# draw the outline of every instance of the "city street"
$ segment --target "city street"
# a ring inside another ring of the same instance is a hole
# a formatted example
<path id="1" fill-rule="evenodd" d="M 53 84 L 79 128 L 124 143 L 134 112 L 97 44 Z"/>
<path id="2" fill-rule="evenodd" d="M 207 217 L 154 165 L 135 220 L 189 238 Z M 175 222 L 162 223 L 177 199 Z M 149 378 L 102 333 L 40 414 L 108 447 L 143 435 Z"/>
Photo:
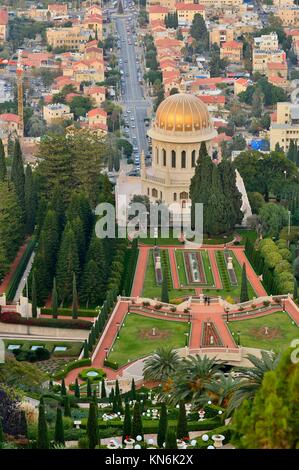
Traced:
<path id="1" fill-rule="evenodd" d="M 134 147 L 137 147 L 140 156 L 142 149 L 147 154 L 148 144 L 146 134 L 147 131 L 144 120 L 147 116 L 147 110 L 150 106 L 150 101 L 145 99 L 142 86 L 139 82 L 139 77 L 143 75 L 143 71 L 138 77 L 138 68 L 137 61 L 140 62 L 140 57 L 137 56 L 136 48 L 134 44 L 134 39 L 131 33 L 127 31 L 129 14 L 123 17 L 115 17 L 116 28 L 120 39 L 120 68 L 123 72 L 122 79 L 123 79 L 122 86 L 124 92 L 121 103 L 123 107 L 124 114 L 124 118 L 127 123 L 127 127 L 130 127 L 129 135 Z M 131 24 L 136 21 L 132 19 Z"/>

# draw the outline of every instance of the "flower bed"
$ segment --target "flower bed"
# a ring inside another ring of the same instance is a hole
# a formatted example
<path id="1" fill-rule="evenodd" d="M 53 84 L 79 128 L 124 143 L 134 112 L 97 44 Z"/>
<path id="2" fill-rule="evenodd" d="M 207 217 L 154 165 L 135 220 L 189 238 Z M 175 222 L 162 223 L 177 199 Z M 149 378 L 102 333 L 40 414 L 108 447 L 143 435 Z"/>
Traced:
<path id="1" fill-rule="evenodd" d="M 233 258 L 232 252 L 224 251 L 224 256 L 226 264 L 227 271 L 229 276 L 230 282 L 232 286 L 237 286 L 238 284 L 238 282 L 236 274 L 234 267 L 230 268 L 228 268 L 228 265 L 229 257 Z"/>
<path id="2" fill-rule="evenodd" d="M 202 342 L 201 346 L 204 347 L 219 347 L 223 346 L 223 344 L 216 328 L 214 322 L 208 321 L 210 322 L 204 322 L 203 325 Z M 213 343 L 210 342 L 211 337 L 213 337 Z"/>
<path id="3" fill-rule="evenodd" d="M 184 253 L 184 257 L 187 274 L 188 282 L 190 284 L 194 283 L 201 284 L 207 284 L 207 282 L 201 254 L 200 252 L 187 252 L 189 253 Z"/>
<path id="4" fill-rule="evenodd" d="M 154 266 L 156 280 L 157 284 L 162 284 L 163 278 L 162 268 L 161 267 L 159 268 L 156 267 L 157 259 L 159 256 L 160 258 L 160 264 L 161 262 L 161 256 L 160 249 L 157 247 L 156 246 L 153 250 Z"/>

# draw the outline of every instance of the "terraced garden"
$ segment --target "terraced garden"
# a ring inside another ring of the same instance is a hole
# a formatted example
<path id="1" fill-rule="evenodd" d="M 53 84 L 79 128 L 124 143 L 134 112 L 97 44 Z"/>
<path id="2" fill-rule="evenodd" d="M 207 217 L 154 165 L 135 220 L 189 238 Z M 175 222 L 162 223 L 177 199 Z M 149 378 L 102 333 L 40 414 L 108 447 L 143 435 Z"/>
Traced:
<path id="1" fill-rule="evenodd" d="M 277 351 L 279 352 L 289 347 L 292 340 L 298 337 L 299 329 L 286 313 L 283 311 L 255 318 L 243 320 L 231 321 L 227 324 L 234 338 L 238 338 L 238 331 L 240 338 L 240 345 L 246 347 L 258 348 Z"/>
<path id="2" fill-rule="evenodd" d="M 218 295 L 224 298 L 234 302 L 238 302 L 239 301 L 241 285 L 242 275 L 242 268 L 238 262 L 233 252 L 231 251 L 228 252 L 232 259 L 233 266 L 236 276 L 237 284 L 232 285 L 229 275 L 223 251 L 217 251 L 216 256 L 217 264 L 223 288 L 221 289 L 205 289 L 204 293 L 211 295 Z M 252 299 L 255 295 L 254 290 L 248 280 L 248 288 L 249 298 Z"/>
<path id="3" fill-rule="evenodd" d="M 161 286 L 157 284 L 156 280 L 154 264 L 154 260 L 153 255 L 151 250 L 148 259 L 147 270 L 146 270 L 143 288 L 143 297 L 154 298 L 160 299 L 161 295 Z M 171 302 L 182 297 L 187 296 L 194 295 L 195 291 L 192 289 L 184 288 L 186 289 L 174 289 L 172 282 L 170 265 L 168 251 L 166 250 L 161 250 L 161 262 L 163 269 L 166 269 L 166 275 L 168 279 L 169 297 Z"/>
<path id="4" fill-rule="evenodd" d="M 108 357 L 109 362 L 115 362 L 120 366 L 137 359 L 153 353 L 159 347 L 167 343 L 167 347 L 180 348 L 185 347 L 186 333 L 189 333 L 189 326 L 187 322 L 172 321 L 147 317 L 136 314 L 128 314 L 120 331 L 119 338 L 114 343 L 113 348 Z"/>
<path id="5" fill-rule="evenodd" d="M 195 253 L 200 253 L 201 262 L 205 277 L 205 282 L 199 282 L 192 284 L 199 286 L 209 286 L 214 287 L 214 279 L 212 270 L 209 258 L 208 251 L 206 250 L 201 250 Z M 179 278 L 181 286 L 187 286 L 193 283 L 189 281 L 187 275 L 187 269 L 185 260 L 184 255 L 188 253 L 187 250 L 176 250 L 175 253 L 176 260 Z"/>

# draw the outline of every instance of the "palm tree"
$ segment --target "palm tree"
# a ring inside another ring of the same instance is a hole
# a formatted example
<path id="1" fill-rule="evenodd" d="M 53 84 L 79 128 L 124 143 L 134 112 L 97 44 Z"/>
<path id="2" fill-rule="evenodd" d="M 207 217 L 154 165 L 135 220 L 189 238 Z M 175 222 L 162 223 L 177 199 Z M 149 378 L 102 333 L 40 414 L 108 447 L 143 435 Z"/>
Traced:
<path id="1" fill-rule="evenodd" d="M 201 405 L 205 403 L 209 400 L 211 400 L 219 406 L 226 408 L 233 394 L 239 386 L 240 380 L 238 377 L 234 377 L 232 374 L 226 375 L 220 373 L 216 379 L 206 384 L 206 391 L 203 395 L 203 400 L 199 400 Z"/>
<path id="2" fill-rule="evenodd" d="M 208 358 L 206 355 L 202 357 L 198 355 L 188 357 L 183 359 L 173 378 L 173 382 L 170 389 L 168 398 L 170 403 L 177 403 L 181 400 L 196 402 L 199 402 L 209 383 L 216 379 L 220 373 L 221 363 L 217 363 L 215 358 Z"/>
<path id="3" fill-rule="evenodd" d="M 275 370 L 280 360 L 280 355 L 269 351 L 261 351 L 261 359 L 251 354 L 247 354 L 247 358 L 253 365 L 253 367 L 239 367 L 234 370 L 238 372 L 240 380 L 239 385 L 231 398 L 227 410 L 227 415 L 230 415 L 232 411 L 240 406 L 244 399 L 252 400 L 260 387 L 264 376 L 266 372 Z"/>
<path id="4" fill-rule="evenodd" d="M 170 348 L 159 348 L 154 355 L 146 359 L 145 364 L 143 371 L 144 379 L 147 380 L 161 381 L 165 382 L 168 378 L 174 374 L 180 363 L 180 358 L 176 351 L 175 351 Z"/>

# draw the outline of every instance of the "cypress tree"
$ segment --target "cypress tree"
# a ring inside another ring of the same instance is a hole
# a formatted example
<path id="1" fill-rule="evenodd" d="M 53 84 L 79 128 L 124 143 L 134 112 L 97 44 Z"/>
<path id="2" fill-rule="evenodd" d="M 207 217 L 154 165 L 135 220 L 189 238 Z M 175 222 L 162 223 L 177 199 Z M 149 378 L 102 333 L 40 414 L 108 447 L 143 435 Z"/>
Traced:
<path id="1" fill-rule="evenodd" d="M 5 153 L 3 143 L 1 139 L 0 140 L 0 182 L 2 182 L 6 179 L 7 175 L 7 171 L 5 159 Z"/>
<path id="2" fill-rule="evenodd" d="M 63 377 L 61 384 L 61 394 L 62 396 L 66 396 L 67 394 L 65 382 L 64 378 Z"/>
<path id="3" fill-rule="evenodd" d="M 99 443 L 99 438 L 98 417 L 98 412 L 97 405 L 93 402 L 91 402 L 89 406 L 89 412 L 87 424 L 87 435 L 90 449 L 94 449 Z"/>
<path id="4" fill-rule="evenodd" d="M 53 381 L 51 378 L 49 381 L 49 390 L 52 391 L 53 389 Z"/>
<path id="5" fill-rule="evenodd" d="M 54 437 L 54 441 L 55 443 L 64 445 L 65 443 L 64 434 L 64 430 L 62 412 L 61 407 L 57 407 L 56 417 L 55 428 Z"/>
<path id="6" fill-rule="evenodd" d="M 90 397 L 92 396 L 92 393 L 91 382 L 89 378 L 87 378 L 87 396 Z"/>
<path id="7" fill-rule="evenodd" d="M 85 265 L 82 276 L 80 288 L 80 301 L 81 305 L 85 304 L 86 308 L 94 307 L 102 303 L 103 299 L 104 287 L 104 283 L 102 274 L 100 269 L 97 264 L 94 260 L 88 260 Z"/>
<path id="8" fill-rule="evenodd" d="M 135 437 L 139 435 L 143 437 L 143 428 L 141 415 L 140 408 L 140 403 L 137 401 L 136 400 L 134 407 L 133 413 L 132 428 L 132 436 L 135 440 L 137 438 Z"/>
<path id="9" fill-rule="evenodd" d="M 80 398 L 80 389 L 79 385 L 78 378 L 76 378 L 75 383 L 74 394 L 76 398 Z"/>
<path id="10" fill-rule="evenodd" d="M 177 449 L 177 445 L 176 436 L 175 430 L 171 428 L 170 427 L 167 431 L 165 444 L 165 448 L 168 449 Z"/>
<path id="11" fill-rule="evenodd" d="M 224 232 L 228 229 L 228 219 L 229 213 L 228 209 L 224 195 L 221 181 L 218 166 L 212 163 L 212 178 L 211 185 L 209 189 L 208 200 L 208 206 L 203 208 L 203 219 L 204 231 L 209 235 L 217 235 Z"/>
<path id="12" fill-rule="evenodd" d="M 26 438 L 28 437 L 28 431 L 26 415 L 24 411 L 25 410 L 21 410 L 20 417 L 20 434 Z"/>
<path id="13" fill-rule="evenodd" d="M 132 420 L 131 416 L 130 405 L 127 403 L 126 402 L 125 409 L 124 419 L 123 426 L 122 441 L 124 444 L 124 440 L 127 438 L 125 437 L 131 437 L 132 433 Z"/>
<path id="14" fill-rule="evenodd" d="M 136 388 L 134 378 L 132 378 L 131 387 L 130 395 L 131 399 L 132 400 L 136 400 Z"/>
<path id="15" fill-rule="evenodd" d="M 2 422 L 2 416 L 0 416 L 0 450 L 1 448 L 3 443 L 5 442 L 3 429 Z"/>
<path id="16" fill-rule="evenodd" d="M 294 278 L 294 283 L 293 298 L 294 300 L 298 300 L 298 284 L 296 278 Z"/>
<path id="17" fill-rule="evenodd" d="M 240 291 L 240 303 L 245 302 L 247 302 L 249 299 L 248 291 L 248 287 L 246 271 L 246 267 L 245 263 L 243 263 L 242 272 L 241 293 Z"/>
<path id="18" fill-rule="evenodd" d="M 24 217 L 25 211 L 25 179 L 23 159 L 20 144 L 18 139 L 15 142 L 11 170 L 11 180 L 15 188 L 20 207 Z"/>
<path id="19" fill-rule="evenodd" d="M 119 409 L 118 408 L 118 398 L 115 394 L 113 398 L 112 407 L 113 413 L 118 413 Z"/>
<path id="20" fill-rule="evenodd" d="M 64 416 L 67 417 L 71 417 L 71 410 L 69 398 L 67 395 L 64 398 Z"/>
<path id="21" fill-rule="evenodd" d="M 241 194 L 238 189 L 236 183 L 236 173 L 234 168 L 231 162 L 227 160 L 223 160 L 218 166 L 220 173 L 225 202 L 226 200 L 226 210 L 225 214 L 227 218 L 225 222 L 227 231 L 232 230 L 234 226 L 241 223 L 243 218 L 243 214 L 241 210 L 242 202 L 242 198 Z"/>
<path id="22" fill-rule="evenodd" d="M 57 318 L 58 316 L 58 305 L 57 290 L 56 283 L 56 279 L 55 276 L 53 282 L 52 299 L 52 314 L 53 318 Z"/>
<path id="23" fill-rule="evenodd" d="M 37 441 L 37 449 L 49 449 L 48 427 L 47 425 L 43 400 L 41 399 L 39 406 L 38 422 Z"/>
<path id="24" fill-rule="evenodd" d="M 84 341 L 83 352 L 84 350 L 83 354 L 84 358 L 89 358 L 89 349 L 87 340 Z"/>
<path id="25" fill-rule="evenodd" d="M 69 304 L 72 300 L 73 274 L 74 272 L 77 277 L 79 273 L 79 259 L 78 254 L 77 245 L 74 233 L 69 223 L 68 223 L 63 233 L 61 244 L 58 257 L 57 266 L 57 270 L 56 274 L 58 290 L 58 296 L 61 302 Z"/>
<path id="26" fill-rule="evenodd" d="M 167 408 L 165 403 L 162 403 L 161 408 L 159 423 L 157 438 L 157 443 L 160 448 L 162 448 L 164 443 L 165 443 L 167 430 L 168 421 L 167 414 Z"/>
<path id="27" fill-rule="evenodd" d="M 161 301 L 166 303 L 170 303 L 169 302 L 168 285 L 167 278 L 165 274 L 165 270 L 164 269 L 163 276 L 161 291 Z"/>
<path id="28" fill-rule="evenodd" d="M 182 399 L 179 404 L 179 413 L 177 425 L 177 433 L 176 435 L 177 439 L 182 439 L 185 437 L 189 437 L 188 430 L 186 413 L 184 401 Z"/>
<path id="29" fill-rule="evenodd" d="M 37 202 L 35 186 L 33 178 L 32 170 L 30 165 L 27 164 L 25 174 L 25 229 L 27 234 L 31 234 L 33 232 L 35 225 Z"/>
<path id="30" fill-rule="evenodd" d="M 195 227 L 195 208 L 196 203 L 203 203 L 204 216 L 208 206 L 209 200 L 209 193 L 212 182 L 212 174 L 213 164 L 210 157 L 207 155 L 206 145 L 202 142 L 200 149 L 197 161 L 195 167 L 195 172 L 191 180 L 190 189 L 190 196 L 192 203 L 191 210 L 192 222 L 192 226 Z M 205 223 L 205 217 L 204 219 L 204 225 Z M 205 230 L 205 224 L 204 227 Z"/>
<path id="31" fill-rule="evenodd" d="M 101 398 L 106 398 L 107 395 L 106 390 L 105 384 L 105 380 L 106 379 L 102 378 L 101 383 Z"/>
<path id="32" fill-rule="evenodd" d="M 73 319 L 77 319 L 78 317 L 78 298 L 77 291 L 76 276 L 74 272 L 73 275 L 73 291 L 72 310 L 72 317 Z"/>
<path id="33" fill-rule="evenodd" d="M 115 386 L 115 395 L 116 397 L 120 396 L 120 392 L 118 379 L 116 379 Z"/>
<path id="34" fill-rule="evenodd" d="M 37 318 L 37 303 L 36 286 L 35 273 L 33 270 L 32 277 L 31 293 L 32 309 L 32 316 L 33 318 Z"/>

